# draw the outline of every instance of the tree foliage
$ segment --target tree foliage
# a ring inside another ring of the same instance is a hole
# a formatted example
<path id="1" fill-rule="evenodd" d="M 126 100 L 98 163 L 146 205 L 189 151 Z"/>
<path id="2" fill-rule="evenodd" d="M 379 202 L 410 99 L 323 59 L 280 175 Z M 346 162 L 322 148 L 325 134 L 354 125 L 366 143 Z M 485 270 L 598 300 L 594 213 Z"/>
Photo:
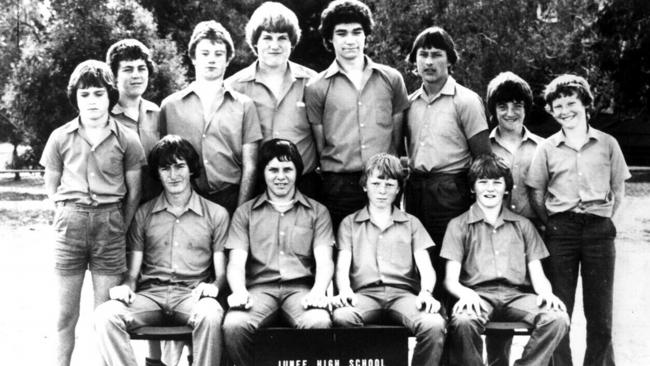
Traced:
<path id="1" fill-rule="evenodd" d="M 53 129 L 76 116 L 76 111 L 69 105 L 65 91 L 69 77 L 74 67 L 82 61 L 88 59 L 104 60 L 106 51 L 111 44 L 122 38 L 134 38 L 139 39 L 152 48 L 159 67 L 157 73 L 152 77 L 150 89 L 145 97 L 158 102 L 165 96 L 178 89 L 184 84 L 184 71 L 174 43 L 168 38 L 160 38 L 157 34 L 156 24 L 151 13 L 132 0 L 110 0 L 106 1 L 86 0 L 52 0 L 51 5 L 52 17 L 47 26 L 45 39 L 33 42 L 25 46 L 19 62 L 13 67 L 11 76 L 4 89 L 3 104 L 8 111 L 11 119 L 17 122 L 26 135 L 26 142 L 32 146 L 36 156 L 40 156 L 44 144 Z"/>

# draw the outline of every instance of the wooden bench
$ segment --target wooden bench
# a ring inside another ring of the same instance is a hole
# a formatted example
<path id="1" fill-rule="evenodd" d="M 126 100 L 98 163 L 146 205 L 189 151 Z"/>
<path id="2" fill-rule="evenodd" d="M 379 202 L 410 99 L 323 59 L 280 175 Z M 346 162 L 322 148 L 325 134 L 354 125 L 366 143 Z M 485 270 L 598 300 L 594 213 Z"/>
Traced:
<path id="1" fill-rule="evenodd" d="M 515 336 L 529 336 L 531 333 L 533 328 L 526 323 L 522 322 L 487 322 L 486 327 L 484 334 L 488 335 L 491 334 L 500 334 L 507 333 L 511 334 Z"/>

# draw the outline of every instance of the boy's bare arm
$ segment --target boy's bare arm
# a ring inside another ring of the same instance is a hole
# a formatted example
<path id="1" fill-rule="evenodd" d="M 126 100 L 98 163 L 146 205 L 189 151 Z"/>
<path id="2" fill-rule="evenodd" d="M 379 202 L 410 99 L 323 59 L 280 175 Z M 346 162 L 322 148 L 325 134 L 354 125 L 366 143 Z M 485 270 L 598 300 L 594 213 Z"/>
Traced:
<path id="1" fill-rule="evenodd" d="M 538 294 L 538 306 L 545 304 L 552 309 L 557 309 L 563 311 L 567 310 L 562 301 L 553 294 L 551 285 L 544 273 L 540 260 L 534 260 L 528 263 L 528 271 L 534 291 Z"/>
<path id="2" fill-rule="evenodd" d="M 44 181 L 46 192 L 50 200 L 52 200 L 59 186 L 61 181 L 61 177 L 62 173 L 58 171 L 50 170 L 52 169 L 45 169 Z"/>
<path id="3" fill-rule="evenodd" d="M 489 139 L 489 132 L 487 129 L 476 134 L 468 139 L 468 143 L 471 155 L 475 158 L 483 154 L 488 154 L 492 152 L 492 151 Z"/>
<path id="4" fill-rule="evenodd" d="M 529 196 L 529 201 L 533 209 L 541 221 L 546 225 L 548 218 L 544 203 L 546 194 L 546 190 L 541 189 L 529 188 L 528 192 Z"/>
<path id="5" fill-rule="evenodd" d="M 625 184 L 623 183 L 618 187 L 614 187 L 613 192 L 614 197 L 613 210 L 612 216 L 614 216 L 620 207 L 624 199 L 625 193 Z"/>
<path id="6" fill-rule="evenodd" d="M 123 205 L 124 221 L 127 228 L 128 228 L 134 216 L 141 198 L 142 189 L 141 182 L 142 170 L 138 168 L 138 169 L 127 171 L 125 174 L 125 181 L 127 192 Z"/>
<path id="7" fill-rule="evenodd" d="M 322 124 L 312 124 L 311 127 L 314 138 L 315 143 L 318 156 L 319 158 L 324 148 L 325 142 Z"/>
<path id="8" fill-rule="evenodd" d="M 446 288 L 452 295 L 458 298 L 458 301 L 453 305 L 452 313 L 456 313 L 466 311 L 473 313 L 478 317 L 482 316 L 481 308 L 483 308 L 482 300 L 475 291 L 463 285 L 459 281 L 461 269 L 461 263 L 453 260 L 447 260 L 446 269 L 446 276 L 444 282 Z"/>
<path id="9" fill-rule="evenodd" d="M 392 131 L 392 143 L 396 150 L 396 156 L 405 156 L 405 149 L 403 135 L 404 112 L 400 112 L 392 115 L 392 124 L 393 128 Z"/>
<path id="10" fill-rule="evenodd" d="M 426 249 L 415 251 L 413 255 L 420 277 L 421 290 L 431 293 L 435 285 L 436 281 L 436 275 L 434 270 L 428 253 Z"/>
<path id="11" fill-rule="evenodd" d="M 232 308 L 238 308 L 249 309 L 251 304 L 248 291 L 246 287 L 246 278 L 245 267 L 248 255 L 248 251 L 241 249 L 231 249 L 229 253 L 229 258 L 226 273 L 228 283 L 233 293 L 228 298 L 228 305 Z"/>
<path id="12" fill-rule="evenodd" d="M 239 194 L 238 199 L 238 206 L 242 204 L 251 198 L 254 192 L 255 184 L 258 149 L 258 142 L 244 144 L 242 148 L 242 169 Z"/>

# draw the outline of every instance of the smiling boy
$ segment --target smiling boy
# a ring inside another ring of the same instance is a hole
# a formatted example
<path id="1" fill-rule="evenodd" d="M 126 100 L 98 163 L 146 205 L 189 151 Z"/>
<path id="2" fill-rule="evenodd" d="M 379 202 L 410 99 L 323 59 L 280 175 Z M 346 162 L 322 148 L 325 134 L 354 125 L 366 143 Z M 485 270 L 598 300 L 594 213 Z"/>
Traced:
<path id="1" fill-rule="evenodd" d="M 248 200 L 253 195 L 258 144 L 262 137 L 257 113 L 253 101 L 248 97 L 235 91 L 223 82 L 226 68 L 234 56 L 234 44 L 228 31 L 218 22 L 213 20 L 201 22 L 195 27 L 188 45 L 188 52 L 195 70 L 196 80 L 186 88 L 167 97 L 161 104 L 161 134 L 175 134 L 188 139 L 199 153 L 202 170 L 200 175 L 194 179 L 199 193 L 210 200 L 223 206 L 232 214 L 237 206 Z"/>
<path id="2" fill-rule="evenodd" d="M 323 180 L 322 200 L 330 212 L 335 229 L 344 217 L 364 206 L 367 198 L 358 184 L 364 165 L 370 157 L 378 153 L 396 153 L 401 149 L 403 112 L 408 106 L 407 92 L 401 74 L 391 67 L 373 62 L 364 52 L 367 37 L 371 35 L 373 24 L 372 14 L 368 6 L 356 0 L 334 0 L 321 13 L 320 31 L 326 48 L 335 53 L 335 59 L 329 67 L 311 80 L 305 91 L 305 101 L 308 117 L 312 127 L 319 157 Z"/>
<path id="3" fill-rule="evenodd" d="M 588 120 L 593 98 L 589 85 L 585 79 L 575 75 L 565 74 L 556 78 L 548 84 L 544 92 L 545 100 L 553 116 L 561 124 L 562 129 L 542 143 L 538 149 L 532 162 L 526 182 L 531 188 L 531 203 L 546 226 L 546 244 L 550 253 L 548 264 L 549 277 L 557 294 L 567 306 L 570 315 L 573 309 L 579 269 L 582 279 L 584 308 L 587 325 L 587 345 L 584 361 L 584 365 L 615 365 L 612 341 L 612 312 L 616 229 L 611 219 L 621 205 L 624 195 L 625 181 L 631 176 L 618 143 L 613 137 L 590 126 Z M 557 349 L 554 359 L 555 365 L 572 365 L 568 334 Z"/>
<path id="4" fill-rule="evenodd" d="M 321 188 L 321 178 L 316 172 L 318 161 L 314 139 L 307 116 L 304 100 L 305 87 L 310 78 L 316 75 L 315 71 L 289 60 L 292 51 L 300 40 L 301 32 L 298 19 L 295 13 L 285 6 L 277 2 L 263 2 L 253 13 L 245 28 L 247 43 L 257 56 L 257 60 L 249 66 L 231 76 L 226 81 L 233 89 L 250 97 L 254 100 L 260 120 L 264 142 L 277 137 L 286 139 L 296 144 L 304 163 L 304 170 L 298 187 L 302 193 L 317 199 Z"/>
<path id="5" fill-rule="evenodd" d="M 334 269 L 332 254 L 334 239 L 329 215 L 325 207 L 316 201 L 303 195 L 295 186 L 302 175 L 303 164 L 296 146 L 288 140 L 273 139 L 264 143 L 260 149 L 258 165 L 266 192 L 240 206 L 236 211 L 231 223 L 226 247 L 229 251 L 227 277 L 232 293 L 228 298 L 229 309 L 224 320 L 223 328 L 227 350 L 237 366 L 253 366 L 253 336 L 258 328 L 267 326 L 280 318 L 291 327 L 302 328 L 327 328 L 331 326 L 326 290 L 330 283 Z"/>
<path id="6" fill-rule="evenodd" d="M 513 185 L 510 171 L 503 161 L 493 155 L 481 155 L 470 165 L 469 180 L 476 200 L 469 210 L 451 221 L 447 228 L 440 255 L 447 260 L 445 287 L 457 300 L 452 309 L 449 333 L 450 364 L 466 366 L 483 365 L 481 336 L 488 321 L 520 321 L 528 323 L 534 329 L 520 359 L 514 365 L 547 365 L 556 347 L 568 330 L 569 320 L 563 304 L 553 293 L 550 283 L 543 272 L 540 260 L 548 256 L 548 252 L 534 226 L 528 219 L 512 212 L 503 204 L 505 195 L 510 193 Z"/>

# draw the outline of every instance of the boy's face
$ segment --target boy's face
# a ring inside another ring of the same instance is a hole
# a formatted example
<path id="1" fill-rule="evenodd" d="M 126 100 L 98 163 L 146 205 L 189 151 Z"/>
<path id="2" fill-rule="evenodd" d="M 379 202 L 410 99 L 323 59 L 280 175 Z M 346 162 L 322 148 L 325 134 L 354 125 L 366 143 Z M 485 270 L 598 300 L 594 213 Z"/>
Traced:
<path id="1" fill-rule="evenodd" d="M 451 65 L 448 59 L 446 51 L 444 50 L 433 47 L 427 48 L 418 48 L 416 55 L 416 65 L 418 73 L 422 79 L 423 82 L 427 84 L 440 84 L 446 82 L 449 75 L 448 69 Z"/>
<path id="2" fill-rule="evenodd" d="M 295 191 L 295 184 L 297 176 L 297 171 L 293 161 L 281 161 L 274 157 L 264 168 L 264 177 L 269 197 L 273 200 L 280 199 L 289 199 L 293 198 Z"/>
<path id="3" fill-rule="evenodd" d="M 505 131 L 519 133 L 522 129 L 525 116 L 525 107 L 523 102 L 515 101 L 511 101 L 507 102 L 500 102 L 495 105 L 495 114 L 498 121 L 499 127 L 502 131 Z"/>
<path id="4" fill-rule="evenodd" d="M 149 72 L 146 63 L 143 59 L 139 59 L 135 60 L 123 60 L 119 62 L 116 78 L 118 90 L 121 96 L 126 96 L 130 98 L 139 98 L 146 90 L 148 83 Z"/>
<path id="5" fill-rule="evenodd" d="M 90 86 L 88 87 L 79 87 L 76 92 L 77 105 L 82 121 L 93 121 L 106 120 L 108 117 L 108 111 L 110 102 L 108 92 L 105 87 L 98 87 Z"/>
<path id="6" fill-rule="evenodd" d="M 551 102 L 551 111 L 555 119 L 561 124 L 563 129 L 569 130 L 586 126 L 587 118 L 586 108 L 575 93 L 568 96 L 561 96 Z"/>
<path id="7" fill-rule="evenodd" d="M 159 177 L 165 192 L 171 194 L 179 194 L 187 191 L 191 189 L 190 178 L 191 176 L 189 167 L 184 159 L 177 159 L 174 163 L 168 166 L 159 167 L 158 169 Z"/>
<path id="8" fill-rule="evenodd" d="M 381 209 L 390 208 L 395 200 L 397 195 L 399 192 L 399 182 L 395 179 L 385 179 L 379 178 L 380 173 L 375 169 L 370 176 L 368 176 L 364 189 L 367 193 L 369 205 Z"/>
<path id="9" fill-rule="evenodd" d="M 473 191 L 476 196 L 476 200 L 479 206 L 483 208 L 500 208 L 502 204 L 506 189 L 506 183 L 504 177 L 497 178 L 499 179 L 485 178 L 480 178 L 476 180 L 473 187 Z"/>
<path id="10" fill-rule="evenodd" d="M 366 35 L 365 34 L 362 25 L 359 23 L 343 23 L 335 25 L 331 41 L 337 59 L 341 59 L 351 61 L 363 56 L 364 52 Z"/>
<path id="11" fill-rule="evenodd" d="M 196 45 L 194 57 L 192 61 L 195 68 L 196 79 L 204 81 L 215 81 L 223 78 L 227 65 L 228 67 L 229 62 L 227 58 L 227 50 L 226 45 L 222 42 L 216 42 L 209 39 L 202 39 Z"/>
<path id="12" fill-rule="evenodd" d="M 268 32 L 263 30 L 258 39 L 256 46 L 259 62 L 265 66 L 273 68 L 285 65 L 288 61 L 292 48 L 291 42 L 288 33 L 284 32 L 280 33 L 274 32 Z"/>

